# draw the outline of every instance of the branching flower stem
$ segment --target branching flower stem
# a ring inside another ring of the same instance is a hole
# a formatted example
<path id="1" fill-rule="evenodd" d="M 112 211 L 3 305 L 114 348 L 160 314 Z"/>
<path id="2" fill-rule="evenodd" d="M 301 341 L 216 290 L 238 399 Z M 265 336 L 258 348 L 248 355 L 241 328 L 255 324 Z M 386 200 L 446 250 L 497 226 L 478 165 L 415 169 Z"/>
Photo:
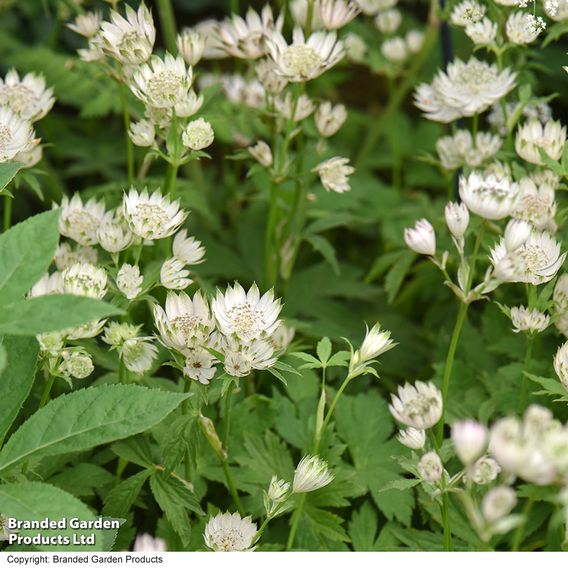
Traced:
<path id="1" fill-rule="evenodd" d="M 133 145 L 129 135 L 130 121 L 130 117 L 128 109 L 126 90 L 126 87 L 123 81 L 119 81 L 118 84 L 123 117 L 123 123 L 125 132 L 125 136 L 127 156 L 127 162 L 128 184 L 132 185 L 134 178 L 134 156 Z"/>

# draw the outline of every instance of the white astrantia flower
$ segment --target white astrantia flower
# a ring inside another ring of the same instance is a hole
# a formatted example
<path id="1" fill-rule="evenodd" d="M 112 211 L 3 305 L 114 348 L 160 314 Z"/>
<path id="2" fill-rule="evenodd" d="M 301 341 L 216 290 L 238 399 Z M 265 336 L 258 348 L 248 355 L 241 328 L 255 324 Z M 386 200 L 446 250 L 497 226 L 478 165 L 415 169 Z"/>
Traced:
<path id="1" fill-rule="evenodd" d="M 202 58 L 205 48 L 205 38 L 197 30 L 190 28 L 186 28 L 177 37 L 176 43 L 178 50 L 188 65 L 195 66 Z"/>
<path id="2" fill-rule="evenodd" d="M 134 543 L 133 550 L 135 552 L 143 553 L 148 552 L 166 552 L 166 544 L 165 540 L 157 537 L 153 537 L 148 534 L 143 534 L 137 536 Z"/>
<path id="3" fill-rule="evenodd" d="M 63 287 L 62 272 L 56 271 L 51 274 L 47 273 L 32 286 L 26 297 L 32 298 L 46 295 L 59 294 L 63 294 Z"/>
<path id="4" fill-rule="evenodd" d="M 167 52 L 162 60 L 159 56 L 153 55 L 148 62 L 136 68 L 133 73 L 132 78 L 131 89 L 135 96 L 141 100 L 147 106 L 164 109 L 171 109 L 180 103 L 188 96 L 192 83 L 193 75 L 191 66 L 187 68 L 182 56 L 175 57 Z"/>
<path id="5" fill-rule="evenodd" d="M 414 228 L 405 228 L 404 233 L 404 239 L 408 247 L 412 250 L 417 253 L 431 256 L 435 256 L 436 250 L 436 235 L 433 227 L 427 219 L 421 219 L 415 223 Z"/>
<path id="6" fill-rule="evenodd" d="M 93 197 L 84 204 L 79 193 L 75 193 L 70 200 L 65 195 L 61 202 L 61 213 L 59 219 L 59 231 L 61 235 L 71 238 L 81 245 L 86 246 L 98 243 L 98 230 L 105 217 L 105 207 L 103 202 L 97 202 Z"/>
<path id="7" fill-rule="evenodd" d="M 487 485 L 495 480 L 501 472 L 501 468 L 497 462 L 494 459 L 487 456 L 483 456 L 470 466 L 466 475 L 466 478 L 478 485 Z"/>
<path id="8" fill-rule="evenodd" d="M 119 353 L 121 359 L 128 370 L 136 374 L 143 374 L 150 370 L 154 361 L 158 354 L 158 349 L 152 342 L 152 338 L 146 337 L 138 337 L 125 340 L 120 348 Z"/>
<path id="9" fill-rule="evenodd" d="M 417 469 L 421 479 L 429 483 L 435 483 L 441 480 L 444 471 L 442 462 L 438 454 L 434 451 L 431 451 L 424 454 L 421 458 L 417 466 Z"/>
<path id="10" fill-rule="evenodd" d="M 204 257 L 206 252 L 201 242 L 193 237 L 187 237 L 187 229 L 183 229 L 178 232 L 174 238 L 172 246 L 173 256 L 177 259 L 188 265 L 196 265 L 202 263 L 205 259 Z"/>
<path id="11" fill-rule="evenodd" d="M 454 448 L 459 459 L 464 465 L 469 466 L 479 458 L 484 452 L 487 446 L 488 440 L 488 431 L 486 427 L 479 423 L 473 420 L 463 420 L 452 424 L 451 437 Z"/>
<path id="12" fill-rule="evenodd" d="M 290 82 L 303 82 L 317 77 L 340 61 L 344 54 L 344 48 L 342 42 L 338 40 L 335 32 L 327 32 L 319 31 L 313 32 L 306 40 L 302 28 L 296 27 L 293 32 L 293 39 L 292 44 L 288 45 L 282 34 L 278 31 L 274 30 L 266 39 L 268 51 L 276 66 L 276 71 Z"/>
<path id="13" fill-rule="evenodd" d="M 374 19 L 374 23 L 377 29 L 381 32 L 387 34 L 393 34 L 399 27 L 402 22 L 402 15 L 399 9 L 390 9 L 378 13 Z"/>
<path id="14" fill-rule="evenodd" d="M 30 122 L 16 114 L 8 106 L 0 106 L 0 163 L 11 161 L 20 153 L 29 151 L 40 142 L 35 139 L 35 133 Z"/>
<path id="15" fill-rule="evenodd" d="M 354 33 L 347 33 L 343 38 L 344 47 L 346 51 L 346 57 L 350 60 L 356 63 L 360 63 L 364 61 L 367 50 L 367 46 L 363 38 L 358 35 Z"/>
<path id="16" fill-rule="evenodd" d="M 160 281 L 161 285 L 170 290 L 184 290 L 194 281 L 189 277 L 190 273 L 185 267 L 186 263 L 174 257 L 166 260 L 163 263 L 160 270 Z"/>
<path id="17" fill-rule="evenodd" d="M 224 370 L 228 375 L 236 377 L 243 377 L 248 376 L 253 369 L 260 370 L 265 370 L 271 368 L 278 361 L 274 354 L 274 347 L 270 341 L 263 339 L 254 339 L 245 343 L 241 343 L 238 339 L 230 338 L 223 345 L 221 349 L 225 357 L 224 362 Z"/>
<path id="18" fill-rule="evenodd" d="M 141 147 L 149 147 L 154 144 L 156 132 L 153 123 L 148 120 L 144 119 L 137 122 L 131 122 L 128 133 L 129 137 L 134 145 Z"/>
<path id="19" fill-rule="evenodd" d="M 461 239 L 467 230 L 470 218 L 469 211 L 464 203 L 458 203 L 449 202 L 446 206 L 444 211 L 446 223 L 449 230 L 453 237 L 457 239 Z"/>
<path id="20" fill-rule="evenodd" d="M 426 434 L 424 430 L 420 430 L 412 427 L 409 427 L 403 430 L 400 430 L 397 436 L 397 440 L 403 445 L 411 449 L 418 450 L 424 448 L 426 440 Z"/>
<path id="21" fill-rule="evenodd" d="M 538 169 L 529 173 L 529 178 L 538 186 L 546 184 L 556 190 L 559 186 L 560 182 L 560 177 L 549 169 Z"/>
<path id="22" fill-rule="evenodd" d="M 360 10 L 359 6 L 350 0 L 315 0 L 314 10 L 318 15 L 323 27 L 329 30 L 335 30 L 343 27 L 354 19 L 359 14 Z"/>
<path id="23" fill-rule="evenodd" d="M 342 104 L 332 105 L 332 103 L 328 101 L 323 101 L 318 107 L 314 116 L 317 129 L 320 135 L 324 137 L 329 137 L 334 135 L 341 128 L 347 117 L 347 112 L 346 107 Z"/>
<path id="24" fill-rule="evenodd" d="M 289 326 L 284 322 L 280 320 L 280 323 L 269 339 L 273 347 L 276 352 L 285 351 L 289 346 L 293 340 L 296 332 L 295 328 Z"/>
<path id="25" fill-rule="evenodd" d="M 326 191 L 332 191 L 338 193 L 342 193 L 350 191 L 351 187 L 349 183 L 349 176 L 355 172 L 355 168 L 349 165 L 349 158 L 333 157 L 321 163 L 311 171 L 317 172 L 320 178 L 321 183 Z"/>
<path id="26" fill-rule="evenodd" d="M 0 77 L 0 106 L 6 106 L 22 118 L 29 121 L 34 122 L 44 117 L 51 109 L 55 101 L 52 89 L 46 87 L 45 80 L 43 76 L 33 73 L 29 73 L 21 78 L 16 70 L 11 69 L 6 75 L 3 81 Z"/>
<path id="27" fill-rule="evenodd" d="M 98 258 L 98 253 L 96 249 L 92 247 L 78 245 L 73 249 L 69 242 L 63 242 L 58 247 L 55 254 L 54 262 L 58 270 L 62 270 L 77 263 L 82 263 L 97 264 Z"/>
<path id="28" fill-rule="evenodd" d="M 271 167 L 273 161 L 273 157 L 272 152 L 270 147 L 265 141 L 259 140 L 255 145 L 249 146 L 248 151 L 261 165 L 267 168 Z"/>
<path id="29" fill-rule="evenodd" d="M 334 476 L 329 470 L 327 462 L 316 455 L 306 455 L 301 460 L 295 470 L 293 482 L 293 493 L 305 493 L 317 490 L 327 485 L 333 481 Z"/>
<path id="30" fill-rule="evenodd" d="M 125 263 L 120 268 L 117 274 L 116 280 L 116 284 L 118 288 L 127 299 L 131 300 L 137 297 L 141 293 L 142 289 L 143 278 L 137 265 L 133 266 Z"/>
<path id="31" fill-rule="evenodd" d="M 119 347 L 127 340 L 137 337 L 141 327 L 130 324 L 111 321 L 106 326 L 102 339 L 104 342 L 113 347 Z"/>
<path id="32" fill-rule="evenodd" d="M 498 486 L 487 492 L 483 498 L 481 508 L 483 516 L 486 521 L 491 523 L 503 518 L 510 513 L 517 503 L 517 499 L 514 490 L 506 486 Z"/>
<path id="33" fill-rule="evenodd" d="M 505 29 L 507 37 L 512 44 L 523 45 L 531 43 L 539 36 L 541 30 L 536 26 L 533 25 L 533 15 L 524 11 L 517 11 L 511 13 L 508 17 L 506 22 Z"/>
<path id="34" fill-rule="evenodd" d="M 184 292 L 178 293 L 168 292 L 165 304 L 165 310 L 156 303 L 153 308 L 154 320 L 162 342 L 166 346 L 181 351 L 191 348 L 196 348 L 206 344 L 211 333 L 215 326 L 208 303 L 199 291 L 191 298 Z"/>
<path id="35" fill-rule="evenodd" d="M 311 99 L 306 95 L 302 95 L 297 99 L 295 99 L 291 92 L 287 92 L 285 96 L 275 99 L 275 106 L 277 111 L 284 117 L 295 122 L 299 122 L 311 114 L 315 110 L 315 106 Z"/>
<path id="36" fill-rule="evenodd" d="M 359 366 L 363 366 L 396 346 L 391 337 L 391 332 L 387 330 L 382 330 L 380 323 L 376 323 L 370 330 L 368 328 L 360 349 L 353 352 L 349 367 L 351 375 Z"/>
<path id="37" fill-rule="evenodd" d="M 497 135 L 486 132 L 479 132 L 476 134 L 475 141 L 469 131 L 461 129 L 454 134 L 439 138 L 436 144 L 436 149 L 443 167 L 448 170 L 452 170 L 460 168 L 464 166 L 477 167 L 495 156 L 502 146 L 502 139 Z"/>
<path id="38" fill-rule="evenodd" d="M 205 98 L 201 95 L 198 96 L 193 89 L 190 89 L 186 97 L 175 106 L 175 113 L 177 117 L 187 118 L 192 116 L 198 112 L 201 108 Z"/>
<path id="39" fill-rule="evenodd" d="M 398 0 L 355 0 L 356 4 L 360 7 L 363 13 L 367 15 L 374 15 L 380 12 L 391 8 L 395 6 L 398 2 Z"/>
<path id="40" fill-rule="evenodd" d="M 148 60 L 152 53 L 155 40 L 155 29 L 152 16 L 145 4 L 141 3 L 136 13 L 130 6 L 126 5 L 125 14 L 126 18 L 114 11 L 111 12 L 111 22 L 102 22 L 100 35 L 102 50 L 109 55 L 120 62 L 127 65 L 136 65 L 141 64 Z"/>
<path id="41" fill-rule="evenodd" d="M 557 351 L 554 357 L 554 368 L 557 375 L 563 386 L 568 390 L 568 342 L 562 345 Z"/>
<path id="42" fill-rule="evenodd" d="M 399 37 L 391 38 L 384 41 L 381 47 L 381 54 L 389 61 L 393 63 L 400 63 L 406 60 L 409 54 L 407 50 L 407 45 L 403 38 Z"/>
<path id="43" fill-rule="evenodd" d="M 493 22 L 490 18 L 484 17 L 479 21 L 469 24 L 465 27 L 465 34 L 477 45 L 484 46 L 492 44 L 495 40 L 497 36 L 498 27 L 496 22 Z"/>
<path id="44" fill-rule="evenodd" d="M 267 58 L 255 63 L 255 72 L 258 79 L 261 84 L 268 94 L 277 95 L 281 93 L 288 83 L 288 81 L 277 73 L 275 63 L 271 59 Z"/>
<path id="45" fill-rule="evenodd" d="M 202 384 L 208 384 L 214 376 L 216 371 L 216 366 L 217 361 L 214 356 L 205 349 L 198 347 L 196 348 L 187 350 L 185 353 L 186 358 L 183 373 L 186 378 L 197 381 Z"/>
<path id="46" fill-rule="evenodd" d="M 102 46 L 102 35 L 100 31 L 97 34 L 88 40 L 88 47 L 86 48 L 78 49 L 77 52 L 81 60 L 88 63 L 95 62 L 103 61 L 105 58 L 105 53 Z"/>
<path id="47" fill-rule="evenodd" d="M 486 7 L 475 0 L 465 0 L 454 6 L 450 16 L 450 22 L 454 25 L 461 27 L 465 27 L 473 23 L 480 21 L 484 16 L 486 12 Z"/>
<path id="48" fill-rule="evenodd" d="M 273 518 L 288 508 L 284 505 L 289 497 L 290 483 L 274 475 L 271 479 L 268 490 L 264 494 L 264 506 L 268 517 Z"/>
<path id="49" fill-rule="evenodd" d="M 563 127 L 559 121 L 550 120 L 543 125 L 540 121 L 533 119 L 518 128 L 515 139 L 515 148 L 518 155 L 528 162 L 539 165 L 543 165 L 543 161 L 540 155 L 540 150 L 544 151 L 552 160 L 559 160 L 562 155 L 567 136 L 566 127 Z"/>
<path id="50" fill-rule="evenodd" d="M 105 268 L 86 263 L 77 263 L 64 270 L 62 274 L 63 284 L 63 292 L 67 294 L 90 297 L 97 299 L 101 299 L 106 295 L 108 277 Z"/>
<path id="51" fill-rule="evenodd" d="M 568 312 L 568 274 L 564 273 L 558 279 L 555 285 L 553 293 L 553 298 L 556 311 L 561 314 L 564 314 Z"/>
<path id="52" fill-rule="evenodd" d="M 8 528 L 9 525 L 7 517 L 0 513 L 0 542 L 4 541 L 8 541 L 11 535 L 16 533 L 17 531 L 12 530 Z"/>
<path id="53" fill-rule="evenodd" d="M 65 24 L 67 27 L 76 33 L 89 39 L 96 35 L 100 28 L 102 20 L 102 16 L 100 12 L 87 12 L 78 15 L 72 23 Z"/>
<path id="54" fill-rule="evenodd" d="M 417 88 L 414 94 L 414 102 L 417 107 L 424 112 L 424 116 L 430 120 L 445 123 L 450 123 L 462 116 L 460 110 L 447 104 L 439 91 L 433 85 L 422 83 Z"/>
<path id="55" fill-rule="evenodd" d="M 425 39 L 425 35 L 422 31 L 418 30 L 409 30 L 405 36 L 405 41 L 408 49 L 411 54 L 415 54 L 419 53 L 422 49 L 424 44 Z"/>
<path id="56" fill-rule="evenodd" d="M 201 150 L 211 145 L 214 140 L 214 132 L 210 123 L 201 118 L 200 118 L 188 123 L 182 134 L 182 141 L 183 145 L 192 150 Z"/>
<path id="57" fill-rule="evenodd" d="M 472 171 L 469 176 L 460 176 L 459 181 L 459 191 L 460 197 L 470 211 L 486 219 L 493 220 L 503 219 L 511 214 L 518 201 L 519 187 L 506 176 L 499 176 L 492 173 L 487 174 L 479 171 Z"/>
<path id="58" fill-rule="evenodd" d="M 132 187 L 129 192 L 123 196 L 123 215 L 133 233 L 142 238 L 148 240 L 162 239 L 170 236 L 176 232 L 187 217 L 188 213 L 180 209 L 179 199 L 173 202 L 167 197 L 162 196 L 158 189 L 150 196 L 146 188 L 140 193 Z"/>
<path id="59" fill-rule="evenodd" d="M 440 391 L 431 383 L 425 383 L 417 380 L 414 385 L 407 383 L 403 386 L 398 386 L 398 396 L 391 395 L 391 403 L 389 409 L 393 417 L 399 422 L 408 426 L 421 430 L 425 430 L 432 427 L 440 420 L 442 413 L 442 396 Z"/>
<path id="60" fill-rule="evenodd" d="M 531 333 L 539 333 L 545 330 L 550 323 L 550 317 L 536 309 L 530 309 L 523 306 L 510 308 L 510 316 L 513 326 L 513 331 L 516 333 L 523 331 Z"/>
<path id="61" fill-rule="evenodd" d="M 251 517 L 241 518 L 238 512 L 232 513 L 227 512 L 225 513 L 218 513 L 215 517 L 211 517 L 205 526 L 204 539 L 206 546 L 210 549 L 217 552 L 231 552 L 235 551 L 240 552 L 252 551 L 255 537 L 257 532 L 257 525 L 253 523 Z"/>
<path id="62" fill-rule="evenodd" d="M 122 251 L 128 248 L 132 243 L 134 239 L 134 235 L 130 230 L 120 210 L 106 212 L 97 230 L 97 239 L 100 246 L 106 251 L 114 254 Z"/>
<path id="63" fill-rule="evenodd" d="M 87 378 L 94 370 L 94 365 L 91 356 L 84 349 L 80 348 L 81 349 L 69 351 L 65 350 L 61 353 L 63 360 L 57 369 L 59 373 L 69 378 L 82 379 Z"/>
<path id="64" fill-rule="evenodd" d="M 555 191 L 553 187 L 545 183 L 542 184 L 538 187 L 532 179 L 525 177 L 518 181 L 520 193 L 516 206 L 512 213 L 513 217 L 528 221 L 539 230 L 554 230 L 556 227 L 554 220 L 556 212 Z"/>
<path id="65" fill-rule="evenodd" d="M 552 117 L 552 111 L 551 106 L 545 103 L 535 104 L 530 103 L 523 106 L 519 103 L 510 102 L 505 104 L 506 117 L 510 117 L 514 114 L 521 112 L 521 117 L 530 120 L 536 120 L 545 125 Z M 488 123 L 504 137 L 507 131 L 502 105 L 497 102 L 492 108 L 487 118 Z"/>
<path id="66" fill-rule="evenodd" d="M 67 339 L 73 340 L 93 338 L 99 335 L 102 331 L 107 320 L 96 320 L 91 322 L 87 323 L 71 328 L 66 329 L 64 333 Z"/>

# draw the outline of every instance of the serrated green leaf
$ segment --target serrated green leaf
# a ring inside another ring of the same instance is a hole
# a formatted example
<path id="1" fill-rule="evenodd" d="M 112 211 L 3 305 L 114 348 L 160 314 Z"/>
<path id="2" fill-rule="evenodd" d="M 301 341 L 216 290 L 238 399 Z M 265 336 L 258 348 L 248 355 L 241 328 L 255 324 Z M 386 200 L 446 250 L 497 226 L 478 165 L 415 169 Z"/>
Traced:
<path id="1" fill-rule="evenodd" d="M 363 504 L 359 510 L 354 511 L 349 525 L 349 534 L 355 551 L 371 551 L 375 550 L 375 543 L 378 525 L 377 514 L 371 503 L 367 501 Z"/>
<path id="2" fill-rule="evenodd" d="M 186 452 L 189 448 L 188 444 L 197 426 L 197 417 L 194 415 L 180 415 L 169 425 L 169 435 L 165 437 L 161 447 L 163 464 L 167 474 L 173 471 L 183 458 Z"/>
<path id="3" fill-rule="evenodd" d="M 102 512 L 105 516 L 120 517 L 126 517 L 134 504 L 144 484 L 153 472 L 152 470 L 146 469 L 122 481 L 116 486 L 106 495 Z"/>

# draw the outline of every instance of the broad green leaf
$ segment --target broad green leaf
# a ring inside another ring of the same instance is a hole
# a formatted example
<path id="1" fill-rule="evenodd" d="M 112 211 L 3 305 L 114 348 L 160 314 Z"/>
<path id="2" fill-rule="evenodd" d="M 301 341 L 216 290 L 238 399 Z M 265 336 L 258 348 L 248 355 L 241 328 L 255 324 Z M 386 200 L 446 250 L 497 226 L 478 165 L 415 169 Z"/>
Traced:
<path id="1" fill-rule="evenodd" d="M 90 463 L 78 463 L 78 464 L 64 469 L 64 470 L 48 479 L 47 482 L 62 489 L 79 498 L 84 498 L 96 496 L 96 490 L 100 489 L 106 486 L 112 486 L 115 482 L 115 476 L 107 470 L 100 466 Z"/>
<path id="2" fill-rule="evenodd" d="M 126 517 L 136 500 L 143 486 L 148 478 L 153 472 L 148 469 L 140 472 L 122 481 L 106 495 L 102 513 L 106 516 L 119 517 Z"/>
<path id="3" fill-rule="evenodd" d="M 111 446 L 111 451 L 121 458 L 128 462 L 131 462 L 145 468 L 153 468 L 155 464 L 152 455 L 152 449 L 148 440 L 143 436 L 138 436 L 117 442 Z"/>
<path id="4" fill-rule="evenodd" d="M 35 335 L 41 333 L 60 330 L 123 313 L 121 309 L 108 303 L 91 298 L 68 295 L 46 295 L 16 302 L 2 307 L 2 320 L 0 324 L 0 333 L 14 335 Z"/>
<path id="5" fill-rule="evenodd" d="M 22 520 L 44 520 L 46 517 L 54 521 L 76 518 L 82 521 L 93 521 L 97 518 L 84 503 L 72 495 L 54 486 L 44 483 L 27 481 L 22 483 L 0 485 L 0 509 L 5 516 Z M 87 536 L 95 534 L 95 545 L 73 544 L 63 546 L 59 544 L 47 545 L 34 545 L 39 551 L 111 551 L 116 535 L 116 529 L 103 530 L 87 529 L 73 529 L 69 527 L 64 529 L 45 530 L 41 529 L 19 530 L 18 534 L 24 536 L 34 536 L 39 533 L 47 537 L 56 537 L 60 535 L 73 541 L 73 534 Z"/>
<path id="6" fill-rule="evenodd" d="M 404 279 L 408 273 L 414 261 L 416 255 L 411 251 L 404 251 L 396 262 L 388 272 L 385 278 L 385 289 L 387 293 L 389 303 L 392 303 L 396 297 Z"/>
<path id="7" fill-rule="evenodd" d="M 38 280 L 46 273 L 54 255 L 59 238 L 58 225 L 59 211 L 54 210 L 31 217 L 16 225 L 0 236 L 0 304 L 9 304 L 23 297 Z"/>
<path id="8" fill-rule="evenodd" d="M 371 551 L 375 550 L 375 543 L 378 525 L 377 514 L 371 503 L 367 500 L 358 511 L 354 511 L 349 526 L 349 534 L 355 551 Z"/>
<path id="9" fill-rule="evenodd" d="M 133 385 L 106 385 L 81 390 L 56 398 L 29 418 L 10 438 L 0 453 L 0 472 L 30 459 L 37 459 L 52 455 L 89 449 L 95 446 L 137 434 L 144 431 L 158 423 L 190 395 L 165 392 Z"/>
<path id="10" fill-rule="evenodd" d="M 0 374 L 3 372 L 7 364 L 7 355 L 5 347 L 0 343 Z"/>
<path id="11" fill-rule="evenodd" d="M 320 361 L 325 365 L 329 359 L 331 354 L 332 348 L 331 342 L 328 337 L 324 337 L 318 342 L 317 347 L 317 354 Z"/>
<path id="12" fill-rule="evenodd" d="M 6 163 L 0 163 L 0 193 L 5 189 L 15 176 L 19 170 L 23 167 L 23 164 L 18 162 L 8 162 Z"/>
<path id="13" fill-rule="evenodd" d="M 0 373 L 0 441 L 4 438 L 30 392 L 34 380 L 36 368 L 36 362 L 39 349 L 38 343 L 34 337 L 3 336 L 0 346 L 5 350 L 7 365 Z"/>

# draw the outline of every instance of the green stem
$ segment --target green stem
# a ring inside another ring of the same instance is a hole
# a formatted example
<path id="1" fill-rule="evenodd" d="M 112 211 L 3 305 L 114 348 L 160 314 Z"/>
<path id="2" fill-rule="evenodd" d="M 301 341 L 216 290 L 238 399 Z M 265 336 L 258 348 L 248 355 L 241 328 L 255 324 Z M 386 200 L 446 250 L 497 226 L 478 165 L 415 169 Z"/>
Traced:
<path id="1" fill-rule="evenodd" d="M 324 419 L 319 437 L 316 441 L 315 449 L 315 453 L 317 453 L 319 449 L 319 444 L 321 440 L 330 421 L 336 406 L 341 395 L 351 380 L 351 376 L 349 374 L 343 382 L 337 392 Z"/>
<path id="2" fill-rule="evenodd" d="M 441 484 L 442 502 L 440 507 L 441 511 L 443 529 L 444 545 L 444 551 L 453 551 L 452 535 L 451 532 L 449 514 L 449 499 L 448 494 L 445 490 L 446 484 L 445 472 L 442 476 Z M 441 444 L 431 430 L 430 435 L 433 447 L 439 456 L 440 454 L 440 448 Z"/>
<path id="3" fill-rule="evenodd" d="M 168 163 L 165 179 L 164 186 L 164 195 L 170 195 L 172 199 L 174 198 L 176 189 L 176 183 L 177 177 L 178 167 Z"/>
<path id="4" fill-rule="evenodd" d="M 273 250 L 273 246 L 275 242 L 275 231 L 278 212 L 277 203 L 277 186 L 275 182 L 271 182 L 270 191 L 270 200 L 269 213 L 266 227 L 264 243 L 264 264 L 265 286 L 269 288 L 273 287 L 276 283 L 278 272 L 278 268 L 275 260 L 277 257 L 277 251 Z"/>
<path id="5" fill-rule="evenodd" d="M 134 156 L 133 145 L 129 135 L 130 119 L 127 100 L 126 89 L 124 82 L 119 81 L 119 89 L 123 118 L 127 155 L 128 184 L 132 186 L 134 179 Z"/>
<path id="6" fill-rule="evenodd" d="M 50 398 L 50 394 L 56 377 L 53 375 L 49 375 L 45 384 L 38 408 L 41 409 L 48 402 Z"/>
<path id="7" fill-rule="evenodd" d="M 229 490 L 237 510 L 241 516 L 244 516 L 244 510 L 234 482 L 230 468 L 227 459 L 222 460 L 222 464 Z"/>
<path id="8" fill-rule="evenodd" d="M 4 207 L 3 226 L 3 230 L 6 231 L 10 228 L 11 224 L 12 210 L 12 204 L 13 198 L 8 195 L 4 195 Z"/>
<path id="9" fill-rule="evenodd" d="M 526 375 L 529 371 L 534 341 L 534 336 L 530 334 L 527 337 L 525 357 L 522 374 L 521 381 L 519 401 L 519 410 L 521 413 L 525 410 L 527 405 L 528 391 L 528 378 Z"/>
<path id="10" fill-rule="evenodd" d="M 512 546 L 512 551 L 515 552 L 519 551 L 522 541 L 523 533 L 525 526 L 527 520 L 531 510 L 534 502 L 532 498 L 528 498 L 523 509 L 522 516 L 523 514 L 523 520 L 518 526 L 514 534 Z"/>
<path id="11" fill-rule="evenodd" d="M 173 55 L 177 55 L 176 35 L 177 37 L 176 28 L 176 24 L 172 6 L 171 0 L 157 0 L 158 13 L 164 41 L 166 49 Z"/>
<path id="12" fill-rule="evenodd" d="M 267 516 L 264 521 L 261 525 L 256 534 L 253 542 L 258 542 L 265 530 L 271 520 L 271 516 Z"/>
<path id="13" fill-rule="evenodd" d="M 301 493 L 298 499 L 297 505 L 292 517 L 291 522 L 291 527 L 286 546 L 286 550 L 288 551 L 292 549 L 294 542 L 295 536 L 301 516 L 306 498 L 306 493 Z"/>
<path id="14" fill-rule="evenodd" d="M 228 449 L 228 444 L 230 428 L 231 417 L 232 409 L 232 395 L 234 391 L 235 387 L 234 381 L 231 381 L 226 393 L 225 398 L 225 408 L 224 425 L 223 442 L 223 446 L 226 452 Z"/>

